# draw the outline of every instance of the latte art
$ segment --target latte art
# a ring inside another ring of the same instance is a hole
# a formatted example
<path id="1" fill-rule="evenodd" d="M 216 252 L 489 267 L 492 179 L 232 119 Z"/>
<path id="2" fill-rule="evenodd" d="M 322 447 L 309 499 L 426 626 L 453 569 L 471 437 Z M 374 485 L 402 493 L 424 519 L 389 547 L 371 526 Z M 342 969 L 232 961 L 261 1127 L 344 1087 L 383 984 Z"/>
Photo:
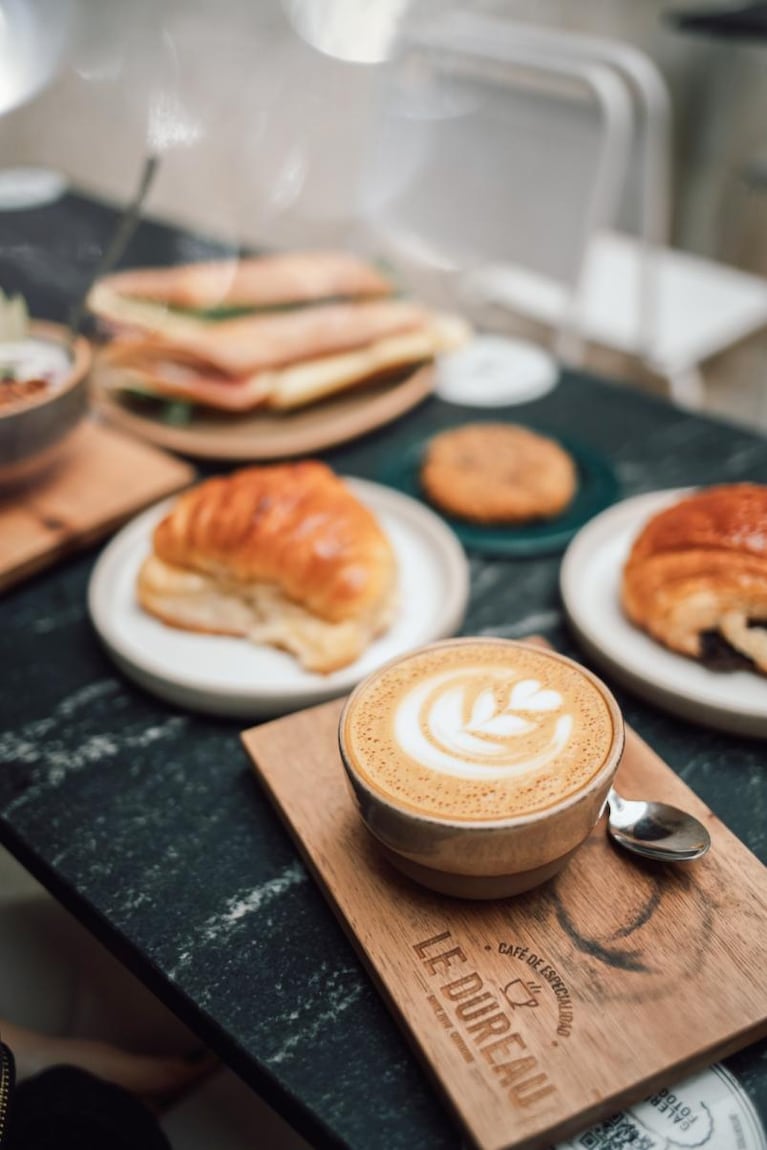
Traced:
<path id="1" fill-rule="evenodd" d="M 596 680 L 572 662 L 536 648 L 502 641 L 477 639 L 440 644 L 416 652 L 370 676 L 353 695 L 345 712 L 340 736 L 346 762 L 367 785 L 394 804 L 423 815 L 454 820 L 502 820 L 541 811 L 558 804 L 588 785 L 613 753 L 616 738 L 612 712 Z"/>
<path id="2" fill-rule="evenodd" d="M 509 672 L 492 673 L 481 667 L 468 667 L 458 672 L 448 671 L 416 685 L 405 694 L 394 713 L 395 743 L 412 759 L 435 771 L 468 779 L 497 779 L 515 776 L 550 765 L 566 745 L 573 728 L 573 716 L 562 709 L 565 701 L 559 692 L 544 687 L 540 680 L 522 678 L 510 683 Z"/>

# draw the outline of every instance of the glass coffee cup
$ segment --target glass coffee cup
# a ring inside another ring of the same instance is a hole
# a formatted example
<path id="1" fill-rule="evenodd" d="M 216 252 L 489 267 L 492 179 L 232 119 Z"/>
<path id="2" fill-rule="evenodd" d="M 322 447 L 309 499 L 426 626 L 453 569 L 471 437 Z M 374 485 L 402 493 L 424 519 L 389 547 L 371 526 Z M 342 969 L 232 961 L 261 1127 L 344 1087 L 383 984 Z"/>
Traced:
<path id="1" fill-rule="evenodd" d="M 414 651 L 383 666 L 361 682 L 348 699 L 339 722 L 339 742 L 342 761 L 363 822 L 389 860 L 403 873 L 432 889 L 462 898 L 498 898 L 527 891 L 555 875 L 590 834 L 603 810 L 623 752 L 625 727 L 614 696 L 596 676 L 566 657 L 531 644 L 483 637 L 448 640 Z"/>

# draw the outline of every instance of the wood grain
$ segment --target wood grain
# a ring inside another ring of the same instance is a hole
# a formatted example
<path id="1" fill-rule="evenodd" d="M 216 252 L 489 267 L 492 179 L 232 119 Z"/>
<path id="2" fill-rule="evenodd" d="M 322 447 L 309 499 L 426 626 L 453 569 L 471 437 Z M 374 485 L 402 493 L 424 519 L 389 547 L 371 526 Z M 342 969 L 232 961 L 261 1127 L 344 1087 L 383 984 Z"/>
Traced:
<path id="1" fill-rule="evenodd" d="M 88 422 L 76 433 L 66 454 L 54 468 L 29 486 L 5 490 L 0 499 L 0 592 L 74 551 L 88 545 L 107 535 L 136 512 L 187 485 L 194 479 L 195 473 L 191 466 L 113 430 Z"/>
<path id="2" fill-rule="evenodd" d="M 766 868 L 632 731 L 617 782 L 628 797 L 653 797 L 686 807 L 707 824 L 713 843 L 711 854 L 698 862 L 675 867 L 636 861 L 609 844 L 603 822 L 557 879 L 529 894 L 493 903 L 470 903 L 438 896 L 407 882 L 381 858 L 357 817 L 338 757 L 335 731 L 343 701 L 335 701 L 247 731 L 242 737 L 261 779 L 381 992 L 475 1144 L 483 1150 L 548 1146 L 767 1033 L 767 982 L 762 975 L 767 927 Z"/>
<path id="3" fill-rule="evenodd" d="M 97 410 L 112 423 L 149 442 L 197 458 L 237 461 L 262 461 L 299 456 L 323 450 L 363 435 L 398 418 L 424 400 L 434 390 L 434 369 L 427 366 L 416 371 L 349 390 L 300 410 L 282 413 L 257 410 L 235 416 L 220 415 L 198 409 L 188 425 L 176 427 L 134 408 L 99 383 L 98 370 L 92 375 L 92 396 Z"/>

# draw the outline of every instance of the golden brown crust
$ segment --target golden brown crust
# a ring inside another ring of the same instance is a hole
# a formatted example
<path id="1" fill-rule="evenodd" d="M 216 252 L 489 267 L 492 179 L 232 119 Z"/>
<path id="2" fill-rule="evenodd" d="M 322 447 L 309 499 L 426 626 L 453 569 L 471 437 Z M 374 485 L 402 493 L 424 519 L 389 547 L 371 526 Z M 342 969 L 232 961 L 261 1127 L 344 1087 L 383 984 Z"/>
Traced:
<path id="1" fill-rule="evenodd" d="M 421 478 L 425 492 L 436 505 L 451 514 L 470 521 L 484 523 L 515 523 L 554 516 L 562 512 L 571 502 L 577 486 L 576 468 L 570 455 L 554 441 L 515 424 L 468 424 L 442 433 L 431 440 L 422 465 Z"/>
<path id="2" fill-rule="evenodd" d="M 392 284 L 378 270 L 351 253 L 334 251 L 311 251 L 278 254 L 269 256 L 197 263 L 165 268 L 142 268 L 116 273 L 99 282 L 123 296 L 160 302 L 173 306 L 201 309 L 225 306 L 274 306 L 333 297 L 371 297 L 391 294 Z"/>
<path id="3" fill-rule="evenodd" d="M 138 601 L 145 610 L 170 626 L 203 634 L 247 638 L 257 644 L 268 644 L 285 650 L 296 656 L 307 670 L 326 674 L 347 666 L 361 655 L 373 639 L 390 627 L 396 608 L 395 587 L 381 600 L 371 604 L 367 613 L 359 617 L 334 622 L 323 619 L 286 597 L 276 584 L 262 583 L 236 584 L 168 564 L 153 553 L 142 563 L 137 586 Z"/>
<path id="4" fill-rule="evenodd" d="M 749 623 L 767 621 L 767 487 L 748 483 L 709 488 L 687 497 L 653 517 L 636 538 L 623 572 L 621 595 L 624 609 L 633 623 L 673 650 L 696 658 L 704 655 L 704 635 L 716 631 L 737 651 L 753 661 L 761 669 L 767 671 L 767 639 L 760 627 L 749 634 Z"/>
<path id="5" fill-rule="evenodd" d="M 742 483 L 711 487 L 694 493 L 653 517 L 638 537 L 632 550 L 632 560 L 639 560 L 650 555 L 694 549 L 710 549 L 750 554 L 767 561 L 767 486 Z"/>
<path id="6" fill-rule="evenodd" d="M 335 622 L 362 617 L 390 594 L 396 569 L 392 548 L 373 515 L 323 463 L 308 461 L 300 463 L 248 468 L 227 476 L 210 479 L 183 494 L 154 532 L 154 553 L 167 564 L 212 576 L 231 585 L 258 583 L 275 584 L 286 597 L 323 619 Z"/>

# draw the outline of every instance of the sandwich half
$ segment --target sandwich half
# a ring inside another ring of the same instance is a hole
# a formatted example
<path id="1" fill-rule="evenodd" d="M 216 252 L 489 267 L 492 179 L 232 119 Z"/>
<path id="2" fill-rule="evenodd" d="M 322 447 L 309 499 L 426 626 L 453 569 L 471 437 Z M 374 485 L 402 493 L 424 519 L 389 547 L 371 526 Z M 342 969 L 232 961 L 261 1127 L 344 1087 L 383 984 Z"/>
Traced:
<path id="1" fill-rule="evenodd" d="M 99 375 L 104 386 L 235 413 L 262 407 L 290 410 L 356 385 L 431 359 L 437 353 L 459 345 L 468 337 L 468 326 L 456 317 L 436 314 L 411 302 L 391 298 L 392 286 L 376 269 L 348 253 L 314 252 L 249 259 L 236 264 L 211 263 L 164 269 L 138 269 L 110 276 L 93 287 L 88 305 L 111 337 L 100 356 Z"/>

